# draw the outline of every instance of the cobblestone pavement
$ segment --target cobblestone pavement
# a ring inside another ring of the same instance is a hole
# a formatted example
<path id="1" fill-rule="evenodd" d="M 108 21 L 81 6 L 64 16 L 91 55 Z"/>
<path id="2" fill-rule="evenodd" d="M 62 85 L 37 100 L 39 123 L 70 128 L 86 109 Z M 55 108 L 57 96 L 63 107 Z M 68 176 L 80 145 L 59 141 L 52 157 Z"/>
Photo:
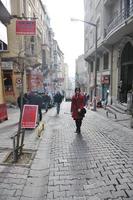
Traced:
<path id="1" fill-rule="evenodd" d="M 78 135 L 74 133 L 75 129 L 74 121 L 71 119 L 70 110 L 70 103 L 63 103 L 61 106 L 61 112 L 59 116 L 55 116 L 55 108 L 51 109 L 43 118 L 45 122 L 45 130 L 39 141 L 36 154 L 31 166 L 29 168 L 20 166 L 10 166 L 0 165 L 0 200 L 81 200 L 127 200 L 125 199 L 133 200 L 133 130 L 123 126 L 105 117 L 100 110 L 96 112 L 88 110 L 86 116 L 83 121 L 82 130 L 82 134 Z M 34 138 L 35 133 L 30 133 L 32 138 Z"/>
<path id="2" fill-rule="evenodd" d="M 131 115 L 125 114 L 127 113 L 123 114 L 122 114 L 118 112 L 113 112 L 116 113 L 117 117 L 117 118 L 116 120 L 114 114 L 109 113 L 108 116 L 109 114 L 108 119 L 122 125 L 123 126 L 129 128 L 131 128 L 131 123 L 130 125 L 131 121 Z M 105 117 L 107 117 L 106 114 L 106 110 L 102 108 L 103 109 L 99 108 L 98 111 L 98 113 Z"/>

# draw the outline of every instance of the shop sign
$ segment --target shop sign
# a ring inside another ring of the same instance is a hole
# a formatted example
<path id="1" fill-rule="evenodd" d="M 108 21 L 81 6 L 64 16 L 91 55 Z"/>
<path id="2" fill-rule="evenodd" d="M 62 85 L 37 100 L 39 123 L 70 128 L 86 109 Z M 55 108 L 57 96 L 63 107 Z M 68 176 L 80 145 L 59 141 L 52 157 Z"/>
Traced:
<path id="1" fill-rule="evenodd" d="M 36 126 L 38 114 L 38 105 L 30 105 L 26 104 L 28 105 L 24 105 L 22 114 L 22 118 L 21 122 L 22 128 L 35 128 Z"/>
<path id="2" fill-rule="evenodd" d="M 2 62 L 1 66 L 3 70 L 12 70 L 13 68 L 13 62 L 11 61 L 7 62 Z"/>
<path id="3" fill-rule="evenodd" d="M 109 84 L 110 82 L 110 75 L 102 75 L 101 78 L 101 83 L 104 84 Z"/>
<path id="4" fill-rule="evenodd" d="M 16 87 L 18 88 L 22 87 L 22 82 L 21 78 L 16 78 Z"/>
<path id="5" fill-rule="evenodd" d="M 16 79 L 16 84 L 18 85 L 22 84 L 22 80 L 19 78 Z"/>
<path id="6" fill-rule="evenodd" d="M 36 35 L 36 21 L 34 20 L 16 20 L 16 34 L 19 35 Z"/>

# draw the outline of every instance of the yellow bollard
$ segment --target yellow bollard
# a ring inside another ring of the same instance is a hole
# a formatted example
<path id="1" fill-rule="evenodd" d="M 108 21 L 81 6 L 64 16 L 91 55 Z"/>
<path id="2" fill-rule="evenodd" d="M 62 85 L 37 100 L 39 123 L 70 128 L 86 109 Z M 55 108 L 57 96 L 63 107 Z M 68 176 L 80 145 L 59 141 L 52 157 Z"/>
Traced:
<path id="1" fill-rule="evenodd" d="M 44 129 L 44 122 L 40 122 L 37 128 L 36 129 L 37 136 L 40 137 L 42 132 Z"/>

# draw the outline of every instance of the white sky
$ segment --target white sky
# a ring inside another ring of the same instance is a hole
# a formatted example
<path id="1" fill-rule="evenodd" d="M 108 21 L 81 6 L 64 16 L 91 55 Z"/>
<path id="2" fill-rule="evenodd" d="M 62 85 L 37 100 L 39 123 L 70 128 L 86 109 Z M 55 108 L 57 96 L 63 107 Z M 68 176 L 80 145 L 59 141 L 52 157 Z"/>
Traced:
<path id="1" fill-rule="evenodd" d="M 55 39 L 56 39 L 58 43 L 60 48 L 64 54 L 64 61 L 68 64 L 69 68 L 69 76 L 73 76 L 74 78 L 75 70 L 75 59 L 77 59 L 79 55 L 83 54 L 84 48 L 84 23 L 80 22 L 73 22 L 69 19 L 73 18 L 77 18 L 83 20 L 84 16 L 83 11 L 83 0 L 42 0 L 43 2 L 46 6 L 51 23 L 51 26 L 55 34 Z"/>

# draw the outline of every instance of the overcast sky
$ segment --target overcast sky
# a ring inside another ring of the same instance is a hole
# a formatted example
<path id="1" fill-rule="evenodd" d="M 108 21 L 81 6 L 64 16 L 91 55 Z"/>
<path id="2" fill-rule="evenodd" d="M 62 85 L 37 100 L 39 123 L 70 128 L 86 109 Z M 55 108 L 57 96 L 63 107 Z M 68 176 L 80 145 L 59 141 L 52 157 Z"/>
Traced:
<path id="1" fill-rule="evenodd" d="M 51 22 L 51 27 L 52 27 L 55 34 L 55 38 L 58 42 L 60 48 L 64 54 L 65 62 L 68 64 L 69 68 L 69 76 L 74 76 L 75 70 L 75 60 L 79 55 L 83 54 L 84 48 L 84 39 L 83 41 L 84 33 L 84 23 L 80 22 L 71 22 L 70 19 L 73 18 L 83 19 L 84 18 L 83 9 L 83 0 L 42 0 L 43 2 L 46 6 Z"/>

